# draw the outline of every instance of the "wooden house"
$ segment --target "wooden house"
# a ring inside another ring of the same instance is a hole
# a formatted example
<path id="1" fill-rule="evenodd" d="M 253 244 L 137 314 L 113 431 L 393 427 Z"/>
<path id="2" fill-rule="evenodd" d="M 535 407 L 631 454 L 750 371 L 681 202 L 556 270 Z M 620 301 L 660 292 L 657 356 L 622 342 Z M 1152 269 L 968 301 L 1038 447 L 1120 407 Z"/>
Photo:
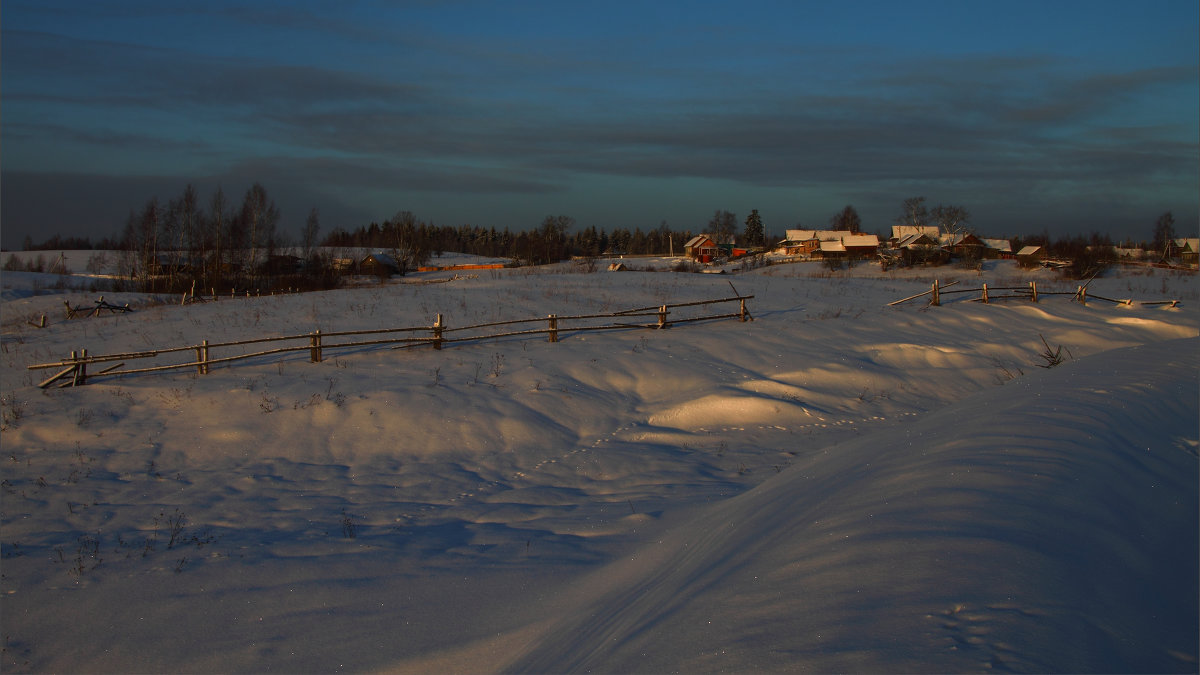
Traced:
<path id="1" fill-rule="evenodd" d="M 1010 241 L 1006 239 L 999 239 L 983 238 L 981 240 L 985 247 L 984 252 L 984 256 L 989 259 L 1012 259 L 1014 256 L 1012 250 Z"/>
<path id="2" fill-rule="evenodd" d="M 986 244 L 972 233 L 947 233 L 940 236 L 941 246 L 948 251 L 950 255 L 964 260 L 979 260 L 985 257 Z"/>
<path id="3" fill-rule="evenodd" d="M 274 254 L 268 256 L 266 260 L 260 265 L 259 271 L 264 274 L 269 275 L 290 275 L 298 273 L 301 269 L 303 265 L 303 261 L 300 257 L 293 255 Z"/>
<path id="4" fill-rule="evenodd" d="M 785 231 L 785 238 L 779 245 L 785 254 L 790 255 L 811 256 L 809 255 L 819 254 L 822 241 L 838 241 L 849 233 L 844 231 L 824 230 L 805 230 L 797 229 Z"/>
<path id="5" fill-rule="evenodd" d="M 359 264 L 359 272 L 362 274 L 385 277 L 403 273 L 400 266 L 391 255 L 384 253 L 373 253 L 366 255 Z"/>
<path id="6" fill-rule="evenodd" d="M 940 230 L 938 226 L 934 225 L 921 226 L 905 225 L 894 225 L 892 228 L 892 235 L 889 242 L 893 248 L 900 248 L 899 243 L 905 239 L 917 235 L 924 235 L 934 241 L 938 241 L 940 237 Z"/>
<path id="7" fill-rule="evenodd" d="M 814 257 L 819 257 L 824 260 L 838 260 L 847 258 L 847 251 L 845 246 L 839 238 L 838 240 L 821 240 L 819 243 L 819 248 L 813 253 Z"/>
<path id="8" fill-rule="evenodd" d="M 1200 238 L 1179 238 L 1174 240 L 1174 252 L 1182 264 L 1195 266 L 1198 262 L 1198 254 L 1200 254 Z"/>
<path id="9" fill-rule="evenodd" d="M 877 235 L 873 234 L 852 234 L 843 232 L 842 243 L 848 257 L 857 258 L 872 258 L 876 257 L 880 243 Z"/>
<path id="10" fill-rule="evenodd" d="M 903 258 L 910 264 L 935 264 L 944 262 L 948 254 L 942 247 L 938 239 L 925 232 L 915 231 L 907 234 L 892 244 L 892 248 L 900 250 Z"/>
<path id="11" fill-rule="evenodd" d="M 703 234 L 695 236 L 686 243 L 684 247 L 685 256 L 693 260 L 700 262 L 711 262 L 714 257 L 718 254 L 719 250 L 715 241 L 708 235 Z"/>

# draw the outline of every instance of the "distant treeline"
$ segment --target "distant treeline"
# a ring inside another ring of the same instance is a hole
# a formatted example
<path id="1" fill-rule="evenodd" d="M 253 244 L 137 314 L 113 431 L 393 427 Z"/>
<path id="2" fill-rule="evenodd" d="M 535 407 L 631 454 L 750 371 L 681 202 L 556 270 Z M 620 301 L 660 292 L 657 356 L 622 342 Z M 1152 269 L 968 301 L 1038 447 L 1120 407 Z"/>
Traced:
<path id="1" fill-rule="evenodd" d="M 147 291 L 176 291 L 198 285 L 200 289 L 258 288 L 289 283 L 306 287 L 330 287 L 344 268 L 334 264 L 329 247 L 352 248 L 390 254 L 401 275 L 446 252 L 512 259 L 519 264 L 544 264 L 576 256 L 681 254 L 694 232 L 670 230 L 665 221 L 652 230 L 619 228 L 609 231 L 592 226 L 577 228 L 573 218 L 563 215 L 548 215 L 539 225 L 520 232 L 471 225 L 441 226 L 421 221 L 411 211 L 400 211 L 391 219 L 351 229 L 339 227 L 322 235 L 318 208 L 311 208 L 297 241 L 276 229 L 281 214 L 263 186 L 257 182 L 245 192 L 240 205 L 228 200 L 220 187 L 204 201 L 190 183 L 177 197 L 162 202 L 156 197 L 131 210 L 120 239 L 53 236 L 38 244 L 25 237 L 24 250 L 121 250 L 120 275 Z M 1081 271 L 1106 264 L 1113 254 L 1113 241 L 1106 235 L 1096 233 L 1051 239 L 1048 234 L 1010 239 L 1014 252 L 1027 245 L 1042 245 L 1051 257 L 1078 261 Z M 926 210 L 924 197 L 912 197 L 903 201 L 898 223 L 913 225 L 935 224 L 944 232 L 964 232 L 971 215 L 963 206 L 938 206 Z M 757 209 L 751 212 L 739 237 L 735 215 L 718 209 L 704 231 L 722 244 L 740 241 L 743 246 L 771 248 L 775 242 L 767 239 Z M 1175 222 L 1168 211 L 1155 222 L 1152 250 L 1169 249 Z M 860 232 L 861 220 L 851 204 L 830 218 L 831 229 Z"/>
<path id="2" fill-rule="evenodd" d="M 451 252 L 512 259 L 529 264 L 542 264 L 574 256 L 629 255 L 666 255 L 672 252 L 682 254 L 684 243 L 693 235 L 690 231 L 672 231 L 664 225 L 648 232 L 636 229 L 618 228 L 610 232 L 592 226 L 570 232 L 575 220 L 565 216 L 548 216 L 537 229 L 514 233 L 507 228 L 500 230 L 472 225 L 440 226 L 417 221 L 410 212 L 402 212 L 393 219 L 360 227 L 351 231 L 337 228 L 322 238 L 319 245 L 326 247 L 345 247 L 381 250 L 412 249 L 420 263 L 429 257 Z"/>
<path id="3" fill-rule="evenodd" d="M 228 199 L 220 187 L 205 200 L 188 184 L 181 194 L 164 202 L 155 197 L 131 212 L 119 239 L 53 236 L 38 244 L 25 237 L 24 250 L 112 250 L 120 252 L 119 275 L 139 290 L 175 292 L 198 288 L 203 290 L 256 289 L 285 287 L 318 288 L 335 286 L 346 268 L 336 262 L 329 248 L 354 248 L 390 254 L 401 275 L 446 252 L 512 259 L 521 264 L 543 264 L 577 256 L 598 256 L 604 254 L 652 254 L 681 253 L 690 232 L 670 232 L 665 223 L 651 231 L 619 229 L 609 232 L 590 227 L 574 231 L 575 221 L 567 216 L 547 216 L 539 226 L 520 232 L 475 226 L 440 226 L 418 220 L 411 211 L 400 211 L 391 219 L 353 229 L 337 228 L 322 234 L 318 209 L 310 210 L 297 241 L 277 229 L 280 211 L 263 186 L 257 182 L 246 191 L 240 205 Z"/>
<path id="4" fill-rule="evenodd" d="M 433 254 L 458 253 L 540 262 L 565 256 L 599 256 L 607 253 L 633 255 L 681 254 L 685 242 L 693 236 L 692 231 L 673 231 L 661 226 L 646 233 L 640 229 L 618 228 L 610 232 L 592 226 L 576 232 L 559 234 L 552 231 L 563 217 L 550 217 L 538 230 L 513 233 L 507 228 L 500 230 L 473 225 L 441 226 L 410 220 L 402 214 L 395 219 L 352 229 L 336 228 L 319 239 L 317 246 L 389 250 L 402 240 Z M 25 251 L 104 250 L 120 251 L 136 249 L 136 237 L 92 239 L 88 237 L 54 235 L 40 243 L 27 236 L 21 249 Z M 277 239 L 275 248 L 295 247 L 286 235 Z M 574 222 L 567 217 L 568 226 Z"/>
<path id="5" fill-rule="evenodd" d="M 85 250 L 120 250 L 123 246 L 121 240 L 107 237 L 94 241 L 89 237 L 83 237 L 63 236 L 55 234 L 45 241 L 35 242 L 31 236 L 26 236 L 22 247 L 23 251 L 48 251 Z"/>

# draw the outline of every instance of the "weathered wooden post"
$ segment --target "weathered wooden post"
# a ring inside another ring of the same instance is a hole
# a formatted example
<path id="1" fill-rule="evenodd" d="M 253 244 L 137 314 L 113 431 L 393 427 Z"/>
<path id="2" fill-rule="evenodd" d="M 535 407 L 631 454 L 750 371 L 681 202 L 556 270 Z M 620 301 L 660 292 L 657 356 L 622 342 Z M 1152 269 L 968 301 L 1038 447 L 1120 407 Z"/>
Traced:
<path id="1" fill-rule="evenodd" d="M 1085 286 L 1079 286 L 1077 292 L 1076 299 L 1082 304 L 1086 305 L 1087 301 L 1087 290 Z"/>
<path id="2" fill-rule="evenodd" d="M 1038 295 L 1037 290 L 1036 281 L 1030 281 L 1031 300 L 1034 304 L 1038 302 Z"/>
<path id="3" fill-rule="evenodd" d="M 985 305 L 989 303 L 988 291 L 987 284 L 983 282 L 982 287 L 982 301 Z"/>
<path id="4" fill-rule="evenodd" d="M 313 363 L 318 363 L 322 361 L 320 329 L 316 329 L 310 338 L 310 361 Z"/>
<path id="5" fill-rule="evenodd" d="M 940 306 L 940 302 L 939 281 L 935 279 L 932 283 L 931 292 L 931 300 L 930 304 L 933 306 Z"/>
<path id="6" fill-rule="evenodd" d="M 746 301 L 743 297 L 740 301 L 739 320 L 742 322 L 747 322 Z"/>
<path id="7" fill-rule="evenodd" d="M 204 339 L 196 349 L 197 373 L 200 375 L 204 375 L 208 373 L 207 363 L 208 357 L 208 340 Z"/>
<path id="8" fill-rule="evenodd" d="M 658 315 L 658 322 L 657 329 L 663 329 L 667 328 L 666 319 L 667 309 L 666 305 L 662 305 L 659 310 Z"/>
<path id="9" fill-rule="evenodd" d="M 437 316 L 436 321 L 433 327 L 433 334 L 434 338 L 433 345 L 435 350 L 441 350 L 442 344 L 443 318 L 440 312 Z"/>
<path id="10" fill-rule="evenodd" d="M 558 327 L 557 316 L 553 314 L 548 315 L 549 328 L 548 341 L 555 344 L 558 340 L 558 333 L 557 331 Z"/>
<path id="11" fill-rule="evenodd" d="M 76 359 L 76 353 L 72 351 L 72 359 L 76 360 L 75 369 L 72 386 L 80 386 L 86 384 L 86 366 L 87 350 L 83 349 L 80 353 L 78 359 Z"/>

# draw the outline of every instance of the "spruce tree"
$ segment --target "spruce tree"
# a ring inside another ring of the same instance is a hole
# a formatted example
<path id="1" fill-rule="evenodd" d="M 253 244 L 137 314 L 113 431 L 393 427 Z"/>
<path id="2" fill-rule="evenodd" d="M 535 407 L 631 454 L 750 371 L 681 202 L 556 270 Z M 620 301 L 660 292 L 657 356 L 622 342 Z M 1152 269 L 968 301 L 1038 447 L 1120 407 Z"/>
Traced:
<path id="1" fill-rule="evenodd" d="M 745 229 L 743 233 L 743 243 L 747 246 L 762 246 L 764 242 L 764 231 L 761 219 L 756 208 L 754 209 L 748 217 L 745 223 Z"/>

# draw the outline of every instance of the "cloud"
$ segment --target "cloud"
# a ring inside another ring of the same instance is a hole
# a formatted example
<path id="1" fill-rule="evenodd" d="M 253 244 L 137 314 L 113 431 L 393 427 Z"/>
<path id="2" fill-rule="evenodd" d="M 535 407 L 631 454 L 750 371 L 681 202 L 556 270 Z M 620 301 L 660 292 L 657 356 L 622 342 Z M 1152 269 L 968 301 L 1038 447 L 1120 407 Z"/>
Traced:
<path id="1" fill-rule="evenodd" d="M 801 193 L 828 201 L 894 203 L 915 192 L 1012 211 L 1016 201 L 1108 204 L 1117 198 L 1136 205 L 1183 198 L 1183 209 L 1195 209 L 1197 66 L 1150 63 L 1105 69 L 1072 57 L 1039 52 L 920 55 L 893 47 L 776 41 L 732 48 L 721 30 L 700 20 L 702 30 L 683 30 L 664 15 L 613 37 L 584 25 L 555 33 L 530 12 L 466 31 L 421 22 L 426 11 L 382 10 L 378 21 L 356 23 L 344 12 L 304 6 L 286 10 L 217 4 L 166 8 L 127 4 L 119 22 L 206 21 L 196 40 L 143 44 L 114 31 L 75 38 L 88 17 L 61 15 L 44 30 L 4 31 L 5 175 L 42 181 L 55 174 L 87 193 L 108 181 L 146 186 L 123 210 L 155 193 L 155 174 L 170 176 L 168 194 L 190 181 L 254 182 L 351 205 L 344 212 L 372 213 L 378 204 L 419 198 L 435 204 L 494 199 L 492 213 L 532 199 L 569 207 L 566 196 L 600 204 L 599 185 L 645 185 L 639 200 L 672 181 L 728 186 L 731 194 Z M 99 18 L 115 19 L 111 10 L 81 8 Z M 600 24 L 616 19 L 594 10 L 588 18 Z"/>
<path id="2" fill-rule="evenodd" d="M 375 163 L 369 158 L 335 158 L 323 157 L 307 158 L 273 157 L 248 160 L 231 168 L 230 173 L 247 177 L 270 176 L 283 182 L 309 186 L 316 191 L 325 188 L 340 190 L 352 188 L 367 190 L 426 191 L 462 194 L 487 194 L 494 193 L 535 195 L 561 191 L 563 187 L 547 172 L 515 171 L 508 167 L 489 168 L 448 163 L 416 163 L 400 166 Z"/>

